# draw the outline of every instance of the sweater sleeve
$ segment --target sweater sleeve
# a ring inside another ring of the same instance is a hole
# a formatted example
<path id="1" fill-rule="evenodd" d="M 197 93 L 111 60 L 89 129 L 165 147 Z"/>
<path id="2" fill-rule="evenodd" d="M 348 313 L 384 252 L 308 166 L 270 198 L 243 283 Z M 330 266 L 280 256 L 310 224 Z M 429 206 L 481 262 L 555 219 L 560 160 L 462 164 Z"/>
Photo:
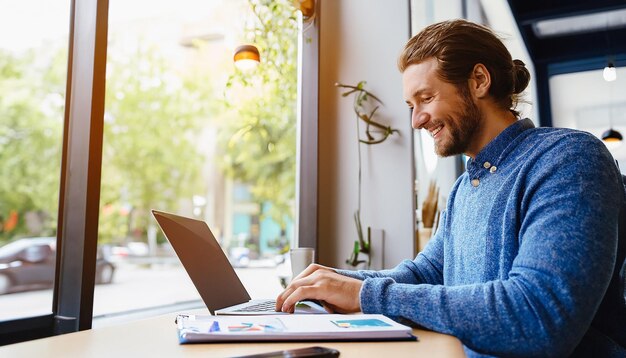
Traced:
<path id="1" fill-rule="evenodd" d="M 617 218 L 623 195 L 618 172 L 608 152 L 600 143 L 583 140 L 574 150 L 568 150 L 567 155 L 543 155 L 541 164 L 548 169 L 528 179 L 524 197 L 525 212 L 519 234 L 520 247 L 507 278 L 477 284 L 454 286 L 426 284 L 410 284 L 397 281 L 392 277 L 371 277 L 365 279 L 360 296 L 363 313 L 381 313 L 394 318 L 407 319 L 429 329 L 456 336 L 470 349 L 482 353 L 511 356 L 566 356 L 571 352 L 586 332 L 606 290 L 614 265 L 617 240 Z"/>
<path id="2" fill-rule="evenodd" d="M 428 243 L 423 252 L 420 252 L 414 260 L 405 260 L 393 269 L 376 271 L 372 270 L 359 270 L 357 271 L 336 269 L 336 272 L 343 275 L 361 280 L 369 278 L 389 278 L 398 283 L 415 284 L 443 284 L 443 239 L 445 235 L 442 223 L 445 222 L 445 210 L 440 216 L 440 222 L 439 229 Z"/>

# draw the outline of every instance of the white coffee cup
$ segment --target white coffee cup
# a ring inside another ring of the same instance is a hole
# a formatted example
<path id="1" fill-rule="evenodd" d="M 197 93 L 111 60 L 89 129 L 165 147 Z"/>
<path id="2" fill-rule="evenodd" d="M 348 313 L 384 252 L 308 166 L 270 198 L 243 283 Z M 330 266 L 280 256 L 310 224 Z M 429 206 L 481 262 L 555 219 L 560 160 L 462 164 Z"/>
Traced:
<path id="1" fill-rule="evenodd" d="M 295 248 L 290 250 L 290 257 L 292 273 L 292 278 L 294 278 L 299 274 L 311 264 L 314 263 L 315 251 L 313 248 L 303 247 Z"/>

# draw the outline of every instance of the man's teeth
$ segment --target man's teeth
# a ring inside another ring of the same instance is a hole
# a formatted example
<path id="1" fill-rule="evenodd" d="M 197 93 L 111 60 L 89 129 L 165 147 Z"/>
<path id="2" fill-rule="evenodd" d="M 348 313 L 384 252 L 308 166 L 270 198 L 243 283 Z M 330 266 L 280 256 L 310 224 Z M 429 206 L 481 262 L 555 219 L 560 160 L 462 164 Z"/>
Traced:
<path id="1" fill-rule="evenodd" d="M 434 137 L 443 127 L 444 126 L 440 126 L 434 129 L 435 130 L 430 131 L 431 136 Z"/>

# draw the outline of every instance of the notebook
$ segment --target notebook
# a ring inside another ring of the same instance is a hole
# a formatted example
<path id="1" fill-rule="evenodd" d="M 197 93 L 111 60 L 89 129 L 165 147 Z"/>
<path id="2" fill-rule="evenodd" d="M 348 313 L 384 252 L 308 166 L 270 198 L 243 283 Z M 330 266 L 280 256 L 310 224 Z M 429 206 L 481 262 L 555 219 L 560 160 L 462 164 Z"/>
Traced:
<path id="1" fill-rule="evenodd" d="M 286 314 L 275 310 L 275 301 L 270 299 L 260 299 L 252 300 L 207 224 L 203 221 L 155 210 L 151 210 L 153 215 L 168 241 L 169 241 L 208 309 L 214 315 L 251 315 Z M 327 313 L 321 305 L 311 301 L 303 301 L 296 305 L 295 313 Z"/>

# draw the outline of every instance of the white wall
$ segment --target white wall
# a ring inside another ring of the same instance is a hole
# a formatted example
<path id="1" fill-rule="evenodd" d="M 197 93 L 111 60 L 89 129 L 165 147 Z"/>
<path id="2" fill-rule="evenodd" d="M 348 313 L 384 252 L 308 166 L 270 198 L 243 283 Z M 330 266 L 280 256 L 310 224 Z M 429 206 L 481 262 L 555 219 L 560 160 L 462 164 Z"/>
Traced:
<path id="1" fill-rule="evenodd" d="M 400 135 L 395 134 L 384 143 L 362 148 L 362 180 L 363 190 L 361 219 L 365 231 L 368 225 L 375 229 L 383 229 L 385 233 L 385 267 L 392 267 L 404 259 L 411 259 L 413 254 L 414 228 L 412 133 L 409 112 L 402 96 L 401 76 L 396 67 L 396 59 L 409 36 L 409 1 L 367 0 L 325 0 L 321 2 L 320 27 L 319 170 L 318 246 L 320 263 L 337 267 L 346 267 L 345 262 L 357 237 L 353 216 L 357 207 L 358 163 L 356 137 L 356 121 L 352 107 L 352 98 L 341 97 L 342 91 L 334 86 L 336 82 L 355 84 L 362 80 L 367 81 L 367 88 L 385 103 L 377 112 L 377 119 L 400 130 Z"/>

